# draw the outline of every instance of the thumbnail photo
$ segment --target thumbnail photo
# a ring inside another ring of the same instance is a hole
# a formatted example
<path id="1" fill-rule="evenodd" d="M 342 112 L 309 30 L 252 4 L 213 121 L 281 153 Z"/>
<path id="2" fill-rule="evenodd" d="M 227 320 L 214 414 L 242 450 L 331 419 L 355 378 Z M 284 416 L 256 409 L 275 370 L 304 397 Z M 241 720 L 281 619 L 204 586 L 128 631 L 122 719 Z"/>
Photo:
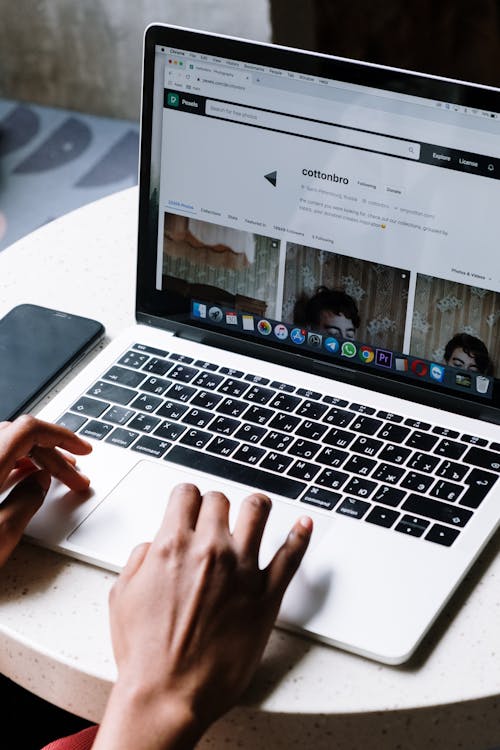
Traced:
<path id="1" fill-rule="evenodd" d="M 357 340 L 379 347 L 402 351 L 404 335 L 410 275 L 409 271 L 291 243 L 287 245 L 282 313 L 283 320 L 338 337 Z"/>
<path id="2" fill-rule="evenodd" d="M 500 338 L 500 293 L 430 276 L 418 274 L 416 286 L 410 350 L 413 355 L 485 375 L 499 376 Z"/>
<path id="3" fill-rule="evenodd" d="M 171 213 L 166 213 L 164 225 L 163 266 L 162 289 L 177 297 L 179 304 L 176 309 L 189 309 L 191 299 L 206 301 L 262 316 L 275 318 L 276 308 L 276 281 L 279 263 L 279 240 Z"/>

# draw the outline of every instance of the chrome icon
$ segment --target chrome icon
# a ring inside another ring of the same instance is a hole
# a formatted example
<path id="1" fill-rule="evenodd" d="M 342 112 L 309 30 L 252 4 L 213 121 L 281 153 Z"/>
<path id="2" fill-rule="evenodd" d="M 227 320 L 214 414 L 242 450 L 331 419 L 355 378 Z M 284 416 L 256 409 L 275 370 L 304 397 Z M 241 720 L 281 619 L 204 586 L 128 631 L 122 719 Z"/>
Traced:
<path id="1" fill-rule="evenodd" d="M 366 364 L 370 363 L 374 360 L 375 356 L 373 349 L 370 346 L 362 345 L 358 351 L 358 356 L 361 361 Z"/>

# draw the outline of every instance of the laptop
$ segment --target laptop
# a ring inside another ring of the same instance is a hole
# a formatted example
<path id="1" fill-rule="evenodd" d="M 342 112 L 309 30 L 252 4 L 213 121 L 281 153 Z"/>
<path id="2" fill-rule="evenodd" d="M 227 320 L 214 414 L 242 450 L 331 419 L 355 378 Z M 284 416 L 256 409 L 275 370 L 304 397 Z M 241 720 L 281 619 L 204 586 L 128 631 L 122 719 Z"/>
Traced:
<path id="1" fill-rule="evenodd" d="M 26 537 L 33 542 L 112 571 L 120 571 L 134 545 L 154 537 L 173 486 L 184 481 L 225 492 L 231 502 L 231 525 L 245 496 L 257 489 L 274 501 L 259 559 L 265 566 L 295 520 L 306 513 L 314 519 L 310 548 L 282 603 L 277 625 L 383 663 L 400 664 L 408 660 L 496 529 L 500 516 L 500 273 L 498 256 L 500 173 L 500 92 L 491 88 L 155 23 L 145 30 L 135 325 L 121 334 L 40 411 L 39 417 L 65 425 L 93 442 L 93 453 L 78 462 L 93 484 L 85 501 L 55 482 L 44 505 L 29 524 Z"/>

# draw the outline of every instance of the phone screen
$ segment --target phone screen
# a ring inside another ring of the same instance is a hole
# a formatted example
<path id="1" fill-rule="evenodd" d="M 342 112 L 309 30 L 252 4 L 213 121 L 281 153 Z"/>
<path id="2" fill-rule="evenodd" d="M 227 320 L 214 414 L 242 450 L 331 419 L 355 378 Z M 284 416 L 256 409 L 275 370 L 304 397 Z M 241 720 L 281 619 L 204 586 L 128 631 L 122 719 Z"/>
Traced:
<path id="1" fill-rule="evenodd" d="M 90 319 L 34 305 L 26 304 L 13 308 L 0 322 L 0 420 L 11 419 L 34 405 L 58 379 L 102 338 L 105 329 L 100 322 Z"/>

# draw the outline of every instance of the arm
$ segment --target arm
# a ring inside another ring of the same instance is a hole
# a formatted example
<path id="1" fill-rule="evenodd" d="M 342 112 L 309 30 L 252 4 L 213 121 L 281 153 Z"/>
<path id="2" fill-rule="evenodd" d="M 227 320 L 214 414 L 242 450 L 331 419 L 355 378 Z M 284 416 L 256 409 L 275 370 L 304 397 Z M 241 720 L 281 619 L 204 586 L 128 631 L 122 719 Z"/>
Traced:
<path id="1" fill-rule="evenodd" d="M 312 522 L 307 516 L 298 520 L 266 569 L 258 568 L 259 547 L 271 504 L 266 496 L 254 493 L 243 502 L 233 534 L 228 527 L 229 501 L 219 492 L 209 492 L 202 497 L 194 485 L 177 486 L 172 493 L 161 528 L 152 543 L 142 545 L 135 549 L 110 594 L 111 632 L 118 673 L 93 750 L 187 750 L 192 748 L 211 724 L 237 702 L 257 668 L 286 590 L 306 550 L 312 529 Z"/>

